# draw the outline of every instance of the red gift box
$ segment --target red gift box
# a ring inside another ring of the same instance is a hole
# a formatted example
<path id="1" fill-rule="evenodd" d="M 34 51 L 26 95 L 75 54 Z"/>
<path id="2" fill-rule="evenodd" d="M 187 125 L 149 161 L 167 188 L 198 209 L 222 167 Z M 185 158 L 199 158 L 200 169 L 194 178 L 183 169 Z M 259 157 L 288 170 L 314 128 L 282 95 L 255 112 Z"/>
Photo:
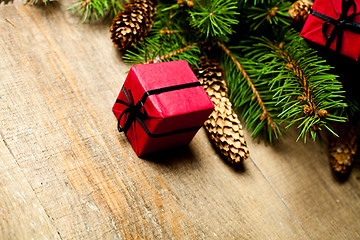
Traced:
<path id="1" fill-rule="evenodd" d="M 185 145 L 189 143 L 206 120 L 213 110 L 214 106 L 193 72 L 185 60 L 132 66 L 112 110 L 118 120 L 119 131 L 124 131 L 136 154 L 140 156 L 163 149 L 181 145 Z"/>
<path id="2" fill-rule="evenodd" d="M 358 60 L 360 53 L 360 0 L 316 0 L 313 5 L 309 15 L 305 23 L 300 35 L 306 39 L 329 48 L 353 59 Z"/>

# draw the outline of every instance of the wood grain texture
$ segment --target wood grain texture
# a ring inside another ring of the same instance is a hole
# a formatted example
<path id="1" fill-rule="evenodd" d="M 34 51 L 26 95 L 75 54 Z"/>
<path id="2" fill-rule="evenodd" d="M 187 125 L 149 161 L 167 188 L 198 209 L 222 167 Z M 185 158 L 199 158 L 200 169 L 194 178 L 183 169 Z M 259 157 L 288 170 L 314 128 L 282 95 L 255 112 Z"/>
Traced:
<path id="1" fill-rule="evenodd" d="M 10 238 L 15 239 L 42 239 L 47 238 L 56 239 L 60 239 L 57 232 L 49 218 L 26 179 L 24 175 L 21 171 L 3 139 L 0 136 L 0 154 L 1 158 L 0 165 L 0 211 L 1 215 L 0 222 L 0 239 L 6 239 Z"/>
<path id="2" fill-rule="evenodd" d="M 109 27 L 106 23 L 79 24 L 78 18 L 63 10 L 70 6 L 71 1 L 62 1 L 42 9 L 23 5 L 0 6 L 0 140 L 1 166 L 0 181 L 1 187 L 12 190 L 0 195 L 5 201 L 0 203 L 2 219 L 0 223 L 0 238 L 15 239 L 22 236 L 69 239 L 353 239 L 360 238 L 360 184 L 355 175 L 342 184 L 334 180 L 327 162 L 326 147 L 318 143 L 295 143 L 291 137 L 274 147 L 258 144 L 247 138 L 251 156 L 244 164 L 244 168 L 235 170 L 222 161 L 212 147 L 204 130 L 200 131 L 189 146 L 159 153 L 145 159 L 138 159 L 124 135 L 117 132 L 116 121 L 111 109 L 123 82 L 129 67 L 122 62 L 121 56 L 113 46 L 109 36 Z M 22 201 L 15 205 L 10 201 L 17 191 L 22 192 Z M 42 228 L 34 229 L 28 219 L 32 219 Z"/>

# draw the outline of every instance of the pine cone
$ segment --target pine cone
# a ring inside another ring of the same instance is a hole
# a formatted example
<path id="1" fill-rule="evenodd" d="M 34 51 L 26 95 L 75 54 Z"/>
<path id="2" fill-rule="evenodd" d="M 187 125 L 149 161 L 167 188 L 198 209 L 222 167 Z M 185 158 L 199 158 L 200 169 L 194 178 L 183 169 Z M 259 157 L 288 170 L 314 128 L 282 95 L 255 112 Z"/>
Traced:
<path id="1" fill-rule="evenodd" d="M 206 92 L 215 106 L 215 109 L 204 124 L 204 126 L 210 138 L 215 146 L 226 159 L 232 164 L 237 164 L 241 162 L 249 156 L 249 150 L 248 150 L 241 124 L 236 114 L 232 109 L 232 105 L 227 95 L 228 89 L 225 81 L 222 77 L 222 72 L 219 65 L 214 61 L 208 60 L 203 57 L 198 69 L 193 69 Z"/>
<path id="2" fill-rule="evenodd" d="M 345 174 L 349 172 L 351 168 L 354 161 L 354 156 L 357 150 L 357 134 L 355 125 L 351 123 L 340 123 L 335 127 L 335 131 L 338 133 L 339 137 L 331 136 L 328 138 L 329 142 L 329 158 L 330 164 L 332 168 L 335 173 Z"/>
<path id="3" fill-rule="evenodd" d="M 294 22 L 304 24 L 307 18 L 310 13 L 310 10 L 313 4 L 311 1 L 307 0 L 298 0 L 292 4 L 288 12 L 291 18 L 292 18 Z"/>
<path id="4" fill-rule="evenodd" d="M 156 10 L 156 0 L 131 0 L 128 4 L 124 6 L 124 10 L 119 12 L 113 20 L 112 24 L 110 28 L 111 36 L 113 43 L 119 50 L 124 50 L 143 40 L 148 33 L 152 26 L 154 14 Z"/>

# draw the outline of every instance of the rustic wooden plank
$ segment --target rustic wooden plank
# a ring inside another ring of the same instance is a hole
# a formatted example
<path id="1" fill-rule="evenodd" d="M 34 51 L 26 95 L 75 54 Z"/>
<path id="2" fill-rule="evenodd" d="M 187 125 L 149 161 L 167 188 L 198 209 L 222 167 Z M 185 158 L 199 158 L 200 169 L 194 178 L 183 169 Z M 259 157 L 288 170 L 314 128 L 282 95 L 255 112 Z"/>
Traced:
<path id="1" fill-rule="evenodd" d="M 300 145 L 287 141 L 273 148 L 256 144 L 249 139 L 251 158 L 244 165 L 244 169 L 234 170 L 223 162 L 214 151 L 202 129 L 189 146 L 155 155 L 147 160 L 138 159 L 124 136 L 116 131 L 116 121 L 111 109 L 129 67 L 122 63 L 120 54 L 112 46 L 106 24 L 80 25 L 77 18 L 63 12 L 71 1 L 62 1 L 45 9 L 26 7 L 21 5 L 0 7 L 0 131 L 22 173 L 57 231 L 62 239 L 136 238 L 167 239 L 171 238 L 210 239 L 333 239 L 338 236 L 357 237 L 359 226 L 359 185 L 355 178 L 343 184 L 335 182 L 329 173 L 324 148 L 314 144 Z M 20 221 L 18 231 L 28 223 Z M 320 161 L 309 161 L 314 155 Z M 334 198 L 345 204 L 335 204 Z M 338 226 L 345 221 L 346 227 Z"/>
<path id="2" fill-rule="evenodd" d="M 287 136 L 282 143 L 270 148 L 250 141 L 249 145 L 251 149 L 258 149 L 252 152 L 252 158 L 255 164 L 265 176 L 289 209 L 296 217 L 300 223 L 309 235 L 311 239 L 360 239 L 360 182 L 355 172 L 345 181 L 339 181 L 332 174 L 328 160 L 327 151 L 327 144 L 325 140 L 323 143 L 317 142 L 309 142 L 305 144 L 301 142 L 294 144 L 296 134 L 292 136 Z M 266 151 L 266 157 L 263 155 Z"/>
<path id="3" fill-rule="evenodd" d="M 30 186 L 25 177 L 0 135 L 0 154 L 1 158 L 0 165 L 0 200 L 0 239 L 60 239 L 58 234 L 51 222 L 45 211 L 38 200 L 33 190 Z"/>

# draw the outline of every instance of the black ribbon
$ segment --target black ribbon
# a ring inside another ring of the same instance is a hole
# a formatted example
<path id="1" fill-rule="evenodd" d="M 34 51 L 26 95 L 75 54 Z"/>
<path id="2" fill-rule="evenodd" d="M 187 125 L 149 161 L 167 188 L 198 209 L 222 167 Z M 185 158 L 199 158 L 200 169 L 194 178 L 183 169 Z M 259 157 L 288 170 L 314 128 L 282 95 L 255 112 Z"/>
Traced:
<path id="1" fill-rule="evenodd" d="M 150 132 L 144 122 L 149 116 L 144 106 L 147 98 L 152 95 L 177 90 L 194 87 L 201 86 L 199 82 L 193 82 L 189 83 L 177 85 L 150 90 L 145 92 L 140 100 L 135 104 L 133 96 L 130 90 L 126 91 L 125 87 L 123 85 L 122 90 L 127 100 L 127 102 L 117 99 L 116 102 L 126 106 L 125 110 L 120 114 L 118 121 L 118 128 L 119 132 L 123 132 L 126 134 L 129 129 L 136 120 L 144 130 L 147 135 L 154 138 L 162 137 L 187 132 L 194 131 L 198 130 L 201 126 L 192 127 L 188 128 L 184 128 L 169 132 L 158 134 L 154 134 Z M 120 126 L 120 121 L 127 113 L 127 117 L 123 127 Z"/>
<path id="2" fill-rule="evenodd" d="M 325 48 L 326 46 L 328 49 L 336 37 L 337 38 L 336 51 L 340 51 L 341 49 L 343 34 L 343 30 L 349 30 L 356 33 L 360 33 L 360 23 L 354 21 L 354 17 L 360 14 L 360 13 L 356 13 L 356 3 L 352 0 L 343 0 L 341 4 L 341 13 L 338 19 L 335 19 L 318 12 L 311 9 L 309 13 L 325 21 L 322 27 L 322 33 L 326 40 Z M 331 31 L 330 35 L 327 35 L 327 30 L 331 23 L 334 26 L 332 31 Z M 348 13 L 349 11 L 352 5 L 353 11 L 349 16 Z"/>

